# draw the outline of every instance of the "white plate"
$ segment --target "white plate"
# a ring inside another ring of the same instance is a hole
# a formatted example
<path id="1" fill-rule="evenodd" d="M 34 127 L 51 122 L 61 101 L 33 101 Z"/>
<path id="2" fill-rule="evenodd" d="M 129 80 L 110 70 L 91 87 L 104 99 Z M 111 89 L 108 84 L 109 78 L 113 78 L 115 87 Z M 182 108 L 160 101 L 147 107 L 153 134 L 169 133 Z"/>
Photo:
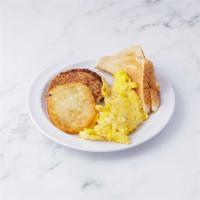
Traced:
<path id="1" fill-rule="evenodd" d="M 34 82 L 31 87 L 28 99 L 28 108 L 30 116 L 34 123 L 44 135 L 48 136 L 51 139 L 58 143 L 71 148 L 79 150 L 95 152 L 105 152 L 116 151 L 130 148 L 136 146 L 145 142 L 149 140 L 160 132 L 166 125 L 169 121 L 173 113 L 175 105 L 175 98 L 173 89 L 171 85 L 160 73 L 156 75 L 160 84 L 161 90 L 161 105 L 159 109 L 156 113 L 150 115 L 149 119 L 142 125 L 140 127 L 134 134 L 130 136 L 131 144 L 127 145 L 108 142 L 88 141 L 82 140 L 77 136 L 63 133 L 62 131 L 58 129 L 49 121 L 46 109 L 46 105 L 44 97 L 44 94 L 51 79 L 60 72 L 72 68 L 87 68 L 91 70 L 95 71 L 101 75 L 110 83 L 112 82 L 112 77 L 106 73 L 95 69 L 95 61 L 85 61 L 87 62 L 76 63 L 67 66 L 66 64 L 56 66 L 49 68 L 40 75 Z"/>

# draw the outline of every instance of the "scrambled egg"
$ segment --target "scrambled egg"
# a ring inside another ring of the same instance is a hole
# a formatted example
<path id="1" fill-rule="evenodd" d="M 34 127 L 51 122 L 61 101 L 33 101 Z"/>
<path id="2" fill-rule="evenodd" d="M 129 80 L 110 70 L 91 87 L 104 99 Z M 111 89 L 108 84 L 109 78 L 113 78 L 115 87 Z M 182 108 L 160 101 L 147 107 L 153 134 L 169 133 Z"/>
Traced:
<path id="1" fill-rule="evenodd" d="M 102 93 L 104 97 L 105 105 L 97 105 L 97 109 L 99 112 L 96 123 L 93 128 L 89 128 L 85 129 L 79 133 L 81 138 L 85 139 L 94 140 L 111 141 L 120 143 L 129 144 L 130 142 L 129 138 L 129 134 L 139 126 L 142 122 L 148 118 L 148 116 L 143 110 L 141 101 L 134 89 L 138 86 L 136 83 L 131 81 L 131 80 L 128 76 L 124 71 L 120 70 L 114 74 L 114 82 L 112 88 L 109 87 L 105 81 L 103 81 Z"/>

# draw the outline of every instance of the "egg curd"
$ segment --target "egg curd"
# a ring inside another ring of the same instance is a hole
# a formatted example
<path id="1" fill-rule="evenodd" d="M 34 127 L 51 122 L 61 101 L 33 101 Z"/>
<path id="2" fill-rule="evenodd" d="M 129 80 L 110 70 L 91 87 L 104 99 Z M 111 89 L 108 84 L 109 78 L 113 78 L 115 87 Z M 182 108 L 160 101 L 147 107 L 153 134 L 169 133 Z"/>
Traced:
<path id="1" fill-rule="evenodd" d="M 98 114 L 96 124 L 91 128 L 87 128 L 79 133 L 82 139 L 94 140 L 109 141 L 120 143 L 129 144 L 130 142 L 129 138 L 129 134 L 137 128 L 142 122 L 148 118 L 148 116 L 143 110 L 141 101 L 134 89 L 138 86 L 136 83 L 131 81 L 129 77 L 124 71 L 120 70 L 114 74 L 114 82 L 112 88 L 109 87 L 107 83 L 103 80 L 102 95 L 103 95 L 105 104 L 103 105 L 97 105 Z"/>

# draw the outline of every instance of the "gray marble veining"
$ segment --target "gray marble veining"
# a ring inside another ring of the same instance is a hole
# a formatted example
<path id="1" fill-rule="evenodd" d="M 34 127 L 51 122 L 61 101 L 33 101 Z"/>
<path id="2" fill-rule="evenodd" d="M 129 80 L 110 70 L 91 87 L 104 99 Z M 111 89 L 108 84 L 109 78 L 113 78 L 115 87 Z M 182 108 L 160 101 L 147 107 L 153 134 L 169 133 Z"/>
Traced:
<path id="1" fill-rule="evenodd" d="M 0 1 L 0 102 L 1 109 L 0 116 L 0 199 L 5 200 L 46 199 L 50 200 L 59 199 L 87 200 L 94 199 L 105 199 L 144 200 L 148 199 L 159 200 L 177 200 L 200 199 L 200 183 L 199 179 L 200 159 L 200 126 L 199 122 L 200 114 L 200 55 L 199 47 L 200 43 L 200 0 L 184 0 L 180 1 L 166 0 L 127 0 L 123 1 L 117 0 L 80 0 L 68 1 L 64 0 L 56 1 L 38 0 L 17 1 L 11 0 L 9 1 Z M 176 100 L 177 104 L 176 111 L 170 123 L 160 135 L 148 143 L 136 148 L 123 152 L 103 154 L 95 154 L 79 152 L 65 148 L 44 137 L 34 126 L 28 116 L 26 108 L 26 99 L 30 84 L 35 77 L 49 66 L 62 60 L 71 61 L 94 59 L 121 49 L 133 44 L 141 44 L 146 54 L 173 84 L 176 92 Z"/>

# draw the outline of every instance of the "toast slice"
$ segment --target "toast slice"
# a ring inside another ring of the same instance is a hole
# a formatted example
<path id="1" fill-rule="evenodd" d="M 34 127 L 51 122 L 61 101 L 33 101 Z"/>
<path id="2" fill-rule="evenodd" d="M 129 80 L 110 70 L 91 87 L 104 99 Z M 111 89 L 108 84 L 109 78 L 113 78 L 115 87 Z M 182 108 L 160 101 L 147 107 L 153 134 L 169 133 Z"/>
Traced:
<path id="1" fill-rule="evenodd" d="M 159 90 L 159 84 L 155 77 L 153 63 L 148 60 L 145 58 L 144 53 L 142 49 L 139 45 L 135 46 L 131 46 L 130 48 L 124 50 L 113 56 L 109 56 L 105 57 L 102 58 L 97 65 L 97 68 L 101 69 L 112 74 L 121 69 L 125 71 L 131 78 L 134 81 L 138 84 L 138 89 L 137 87 L 136 91 L 138 94 L 142 101 L 143 106 L 143 110 L 147 113 L 149 113 L 152 111 L 156 111 L 158 108 L 160 104 Z"/>
<path id="2" fill-rule="evenodd" d="M 116 55 L 112 56 L 107 56 L 100 59 L 96 66 L 97 69 L 100 69 L 110 73 L 113 74 L 119 70 L 126 65 L 137 65 L 138 62 L 136 58 L 130 55 L 125 56 L 123 55 Z"/>
<path id="3" fill-rule="evenodd" d="M 139 45 L 134 45 L 132 46 L 131 46 L 128 48 L 118 53 L 118 55 L 127 56 L 132 56 L 137 58 L 138 59 L 145 59 L 145 57 L 142 47 Z"/>
<path id="4" fill-rule="evenodd" d="M 151 110 L 154 112 L 156 112 L 158 109 L 160 105 L 160 99 L 159 92 L 153 89 L 150 89 L 151 103 Z"/>

